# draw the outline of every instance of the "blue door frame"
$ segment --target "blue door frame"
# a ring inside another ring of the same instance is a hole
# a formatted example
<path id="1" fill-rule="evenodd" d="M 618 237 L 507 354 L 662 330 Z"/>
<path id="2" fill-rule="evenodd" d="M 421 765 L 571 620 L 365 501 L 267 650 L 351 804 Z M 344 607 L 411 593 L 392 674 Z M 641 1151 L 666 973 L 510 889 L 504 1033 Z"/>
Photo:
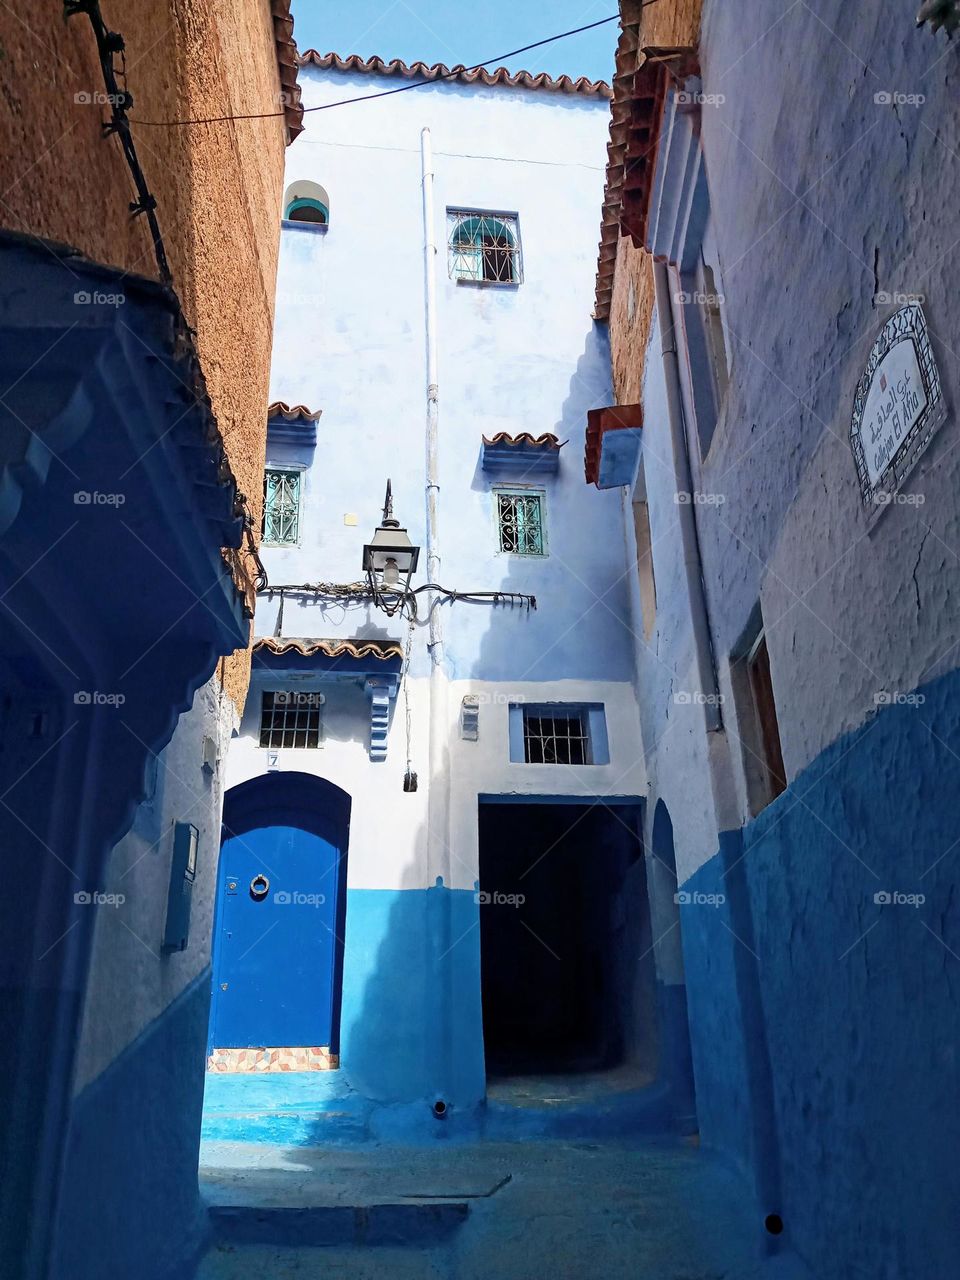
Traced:
<path id="1" fill-rule="evenodd" d="M 350 796 L 334 785 L 313 775 L 278 771 L 258 777 L 231 789 L 225 797 L 215 920 L 212 994 L 208 1052 L 216 1048 L 272 1046 L 328 1046 L 333 1054 L 339 1052 Z"/>

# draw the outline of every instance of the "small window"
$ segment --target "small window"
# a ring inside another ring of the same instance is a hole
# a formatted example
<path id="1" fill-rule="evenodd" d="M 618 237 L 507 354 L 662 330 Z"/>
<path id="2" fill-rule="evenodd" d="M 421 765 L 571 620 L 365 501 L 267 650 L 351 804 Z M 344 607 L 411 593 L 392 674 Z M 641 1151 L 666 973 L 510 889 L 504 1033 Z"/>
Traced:
<path id="1" fill-rule="evenodd" d="M 593 765 L 609 763 L 609 750 L 603 704 L 566 704 L 562 703 L 532 704 L 513 703 L 509 708 L 510 761 L 514 763 L 560 765 Z"/>
<path id="2" fill-rule="evenodd" d="M 296 545 L 299 541 L 300 501 L 302 473 L 298 470 L 282 469 L 267 469 L 265 473 L 262 541 L 266 545 Z"/>
<path id="3" fill-rule="evenodd" d="M 524 491 L 496 490 L 495 495 L 499 545 L 499 551 L 528 556 L 544 556 L 545 552 L 543 521 L 543 494 Z"/>
<path id="4" fill-rule="evenodd" d="M 321 744 L 321 707 L 324 701 L 323 694 L 298 691 L 265 691 L 261 697 L 260 746 L 267 748 L 319 748 Z"/>
<path id="5" fill-rule="evenodd" d="M 518 284 L 521 279 L 521 256 L 516 215 L 448 210 L 448 256 L 450 277 L 458 281 L 494 284 Z"/>
<path id="6" fill-rule="evenodd" d="M 771 673 L 769 655 L 765 636 L 762 632 L 747 659 L 747 666 L 754 703 L 760 730 L 760 742 L 766 769 L 770 800 L 776 799 L 787 787 Z"/>
<path id="7" fill-rule="evenodd" d="M 283 218 L 287 221 L 326 227 L 330 220 L 330 199 L 325 189 L 316 182 L 301 180 L 289 185 L 283 197 Z"/>
<path id="8" fill-rule="evenodd" d="M 286 211 L 286 220 L 293 221 L 327 224 L 329 219 L 328 209 L 320 201 L 306 197 L 302 197 L 292 200 Z"/>
<path id="9" fill-rule="evenodd" d="M 731 679 L 737 716 L 748 802 L 751 813 L 755 815 L 785 790 L 787 785 L 769 655 L 759 603 L 752 612 L 750 622 L 731 657 Z"/>
<path id="10" fill-rule="evenodd" d="M 698 275 L 699 292 L 698 298 L 710 361 L 713 390 L 717 408 L 722 405 L 726 392 L 729 377 L 727 351 L 722 311 L 723 297 L 718 281 L 719 277 L 718 267 L 706 261 L 702 246 Z"/>

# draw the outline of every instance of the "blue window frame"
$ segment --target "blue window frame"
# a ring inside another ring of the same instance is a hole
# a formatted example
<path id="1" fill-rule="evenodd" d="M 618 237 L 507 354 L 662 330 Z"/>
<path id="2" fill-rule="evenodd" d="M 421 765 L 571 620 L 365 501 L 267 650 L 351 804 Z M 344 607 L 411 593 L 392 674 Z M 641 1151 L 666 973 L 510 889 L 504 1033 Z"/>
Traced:
<path id="1" fill-rule="evenodd" d="M 285 213 L 286 220 L 312 223 L 324 225 L 329 224 L 329 209 L 322 201 L 310 197 L 300 197 L 290 200 Z"/>

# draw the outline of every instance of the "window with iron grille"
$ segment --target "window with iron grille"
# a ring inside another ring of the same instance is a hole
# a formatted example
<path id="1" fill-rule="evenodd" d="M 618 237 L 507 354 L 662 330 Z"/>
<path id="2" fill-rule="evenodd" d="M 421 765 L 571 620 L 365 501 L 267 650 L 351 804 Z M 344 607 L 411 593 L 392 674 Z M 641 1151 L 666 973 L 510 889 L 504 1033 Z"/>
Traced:
<path id="1" fill-rule="evenodd" d="M 514 764 L 550 764 L 580 766 L 606 765 L 610 763 L 610 749 L 603 703 L 571 703 L 553 702 L 536 704 L 511 701 L 508 710 L 509 736 L 509 761 Z"/>
<path id="2" fill-rule="evenodd" d="M 522 277 L 522 267 L 517 219 L 515 215 L 495 214 L 464 210 L 448 210 L 448 251 L 449 273 L 454 280 L 495 284 L 518 284 Z"/>
<path id="3" fill-rule="evenodd" d="M 524 759 L 526 763 L 559 764 L 579 765 L 589 763 L 589 738 L 587 717 L 581 709 L 550 708 L 525 708 L 523 714 Z"/>
<path id="4" fill-rule="evenodd" d="M 298 691 L 266 691 L 262 694 L 260 732 L 260 746 L 267 748 L 317 748 L 321 746 L 321 707 L 324 701 L 323 694 Z"/>
<path id="5" fill-rule="evenodd" d="M 543 495 L 526 491 L 495 490 L 500 551 L 536 557 L 545 555 L 543 520 Z"/>
<path id="6" fill-rule="evenodd" d="M 301 471 L 291 469 L 271 469 L 265 470 L 262 542 L 268 545 L 296 545 L 299 540 L 300 504 L 301 492 Z"/>

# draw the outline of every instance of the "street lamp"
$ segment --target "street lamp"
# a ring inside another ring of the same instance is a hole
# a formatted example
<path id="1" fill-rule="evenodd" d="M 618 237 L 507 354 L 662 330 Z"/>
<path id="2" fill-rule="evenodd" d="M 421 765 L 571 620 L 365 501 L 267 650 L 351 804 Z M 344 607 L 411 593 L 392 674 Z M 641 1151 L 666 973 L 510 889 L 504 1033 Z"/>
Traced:
<path id="1" fill-rule="evenodd" d="M 410 578 L 417 567 L 420 548 L 412 543 L 405 530 L 393 516 L 392 487 L 388 478 L 386 489 L 382 521 L 375 531 L 372 540 L 363 547 L 363 568 L 376 592 L 376 574 L 380 573 L 382 587 L 405 594 L 409 588 Z"/>

